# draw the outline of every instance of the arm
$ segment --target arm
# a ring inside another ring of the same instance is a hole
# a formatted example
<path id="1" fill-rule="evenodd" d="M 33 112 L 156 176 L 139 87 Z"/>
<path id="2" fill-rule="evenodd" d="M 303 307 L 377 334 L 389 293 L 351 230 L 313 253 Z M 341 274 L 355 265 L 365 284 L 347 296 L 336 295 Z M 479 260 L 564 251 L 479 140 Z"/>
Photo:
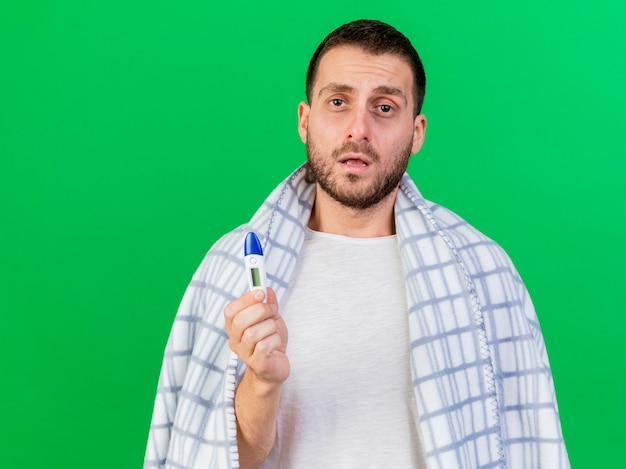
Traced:
<path id="1" fill-rule="evenodd" d="M 256 468 L 267 458 L 274 444 L 276 432 L 276 418 L 283 384 L 289 375 L 290 367 L 286 354 L 287 330 L 284 322 L 278 313 L 277 299 L 273 290 L 268 287 L 267 296 L 267 303 L 263 303 L 264 296 L 262 291 L 250 292 L 228 304 L 224 311 L 226 331 L 229 337 L 229 346 L 247 366 L 247 368 L 235 393 L 235 412 L 237 420 L 237 437 L 240 465 L 241 469 Z"/>

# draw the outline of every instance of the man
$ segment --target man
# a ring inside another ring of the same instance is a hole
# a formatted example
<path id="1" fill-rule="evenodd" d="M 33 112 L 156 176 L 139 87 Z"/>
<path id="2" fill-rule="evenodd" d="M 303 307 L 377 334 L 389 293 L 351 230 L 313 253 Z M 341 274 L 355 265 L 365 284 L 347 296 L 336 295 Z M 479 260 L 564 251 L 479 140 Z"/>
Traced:
<path id="1" fill-rule="evenodd" d="M 333 31 L 317 48 L 307 72 L 307 102 L 298 106 L 298 130 L 307 150 L 307 162 L 272 193 L 250 222 L 220 239 L 207 254 L 183 299 L 165 353 L 145 463 L 145 467 L 382 468 L 569 468 L 561 431 L 549 364 L 534 309 L 522 282 L 504 251 L 451 212 L 424 200 L 405 171 L 411 154 L 418 153 L 424 140 L 427 119 L 420 113 L 426 85 L 421 60 L 408 39 L 392 27 L 377 21 L 355 21 Z M 253 230 L 263 236 L 269 286 L 267 293 L 247 292 L 241 256 L 244 234 Z"/>

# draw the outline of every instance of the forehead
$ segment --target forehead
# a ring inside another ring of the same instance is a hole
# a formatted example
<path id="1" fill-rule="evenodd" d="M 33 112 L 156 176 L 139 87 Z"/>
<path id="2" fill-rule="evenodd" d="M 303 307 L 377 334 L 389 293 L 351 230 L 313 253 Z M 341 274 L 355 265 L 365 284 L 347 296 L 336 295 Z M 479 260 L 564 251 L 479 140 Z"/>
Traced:
<path id="1" fill-rule="evenodd" d="M 413 87 L 414 80 L 412 71 L 407 61 L 399 55 L 390 53 L 376 54 L 371 54 L 356 46 L 338 46 L 325 53 L 320 60 L 313 88 L 313 97 L 330 83 L 339 83 L 349 85 L 360 90 L 374 89 L 383 86 L 392 86 L 402 89 L 408 97 Z"/>

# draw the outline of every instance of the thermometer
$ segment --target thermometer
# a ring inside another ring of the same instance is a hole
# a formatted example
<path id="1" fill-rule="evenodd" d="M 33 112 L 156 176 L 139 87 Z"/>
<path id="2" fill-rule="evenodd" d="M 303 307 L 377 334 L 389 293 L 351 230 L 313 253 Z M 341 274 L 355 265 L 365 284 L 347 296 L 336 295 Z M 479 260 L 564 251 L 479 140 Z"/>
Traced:
<path id="1" fill-rule="evenodd" d="M 258 238 L 254 232 L 249 232 L 246 236 L 244 244 L 244 259 L 246 274 L 248 282 L 249 290 L 262 290 L 266 295 L 266 277 L 265 264 L 262 247 Z"/>

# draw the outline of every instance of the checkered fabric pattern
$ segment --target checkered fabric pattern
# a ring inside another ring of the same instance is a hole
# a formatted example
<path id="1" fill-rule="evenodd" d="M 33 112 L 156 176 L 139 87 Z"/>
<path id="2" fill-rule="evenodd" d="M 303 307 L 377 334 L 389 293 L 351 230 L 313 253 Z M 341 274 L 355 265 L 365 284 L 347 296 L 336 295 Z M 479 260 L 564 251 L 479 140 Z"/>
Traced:
<path id="1" fill-rule="evenodd" d="M 451 212 L 424 200 L 408 175 L 404 175 L 396 201 L 395 216 L 407 286 L 412 375 L 428 469 L 507 468 L 511 469 L 570 468 L 563 440 L 549 363 L 535 311 L 523 283 L 503 249 Z M 159 381 L 144 468 L 238 468 L 234 390 L 246 368 L 230 350 L 224 327 L 223 310 L 227 303 L 247 291 L 242 259 L 243 239 L 248 230 L 262 235 L 269 285 L 276 290 L 279 301 L 288 288 L 314 200 L 315 186 L 306 182 L 302 166 L 271 194 L 249 223 L 222 237 L 207 254 L 184 295 L 167 344 Z"/>

